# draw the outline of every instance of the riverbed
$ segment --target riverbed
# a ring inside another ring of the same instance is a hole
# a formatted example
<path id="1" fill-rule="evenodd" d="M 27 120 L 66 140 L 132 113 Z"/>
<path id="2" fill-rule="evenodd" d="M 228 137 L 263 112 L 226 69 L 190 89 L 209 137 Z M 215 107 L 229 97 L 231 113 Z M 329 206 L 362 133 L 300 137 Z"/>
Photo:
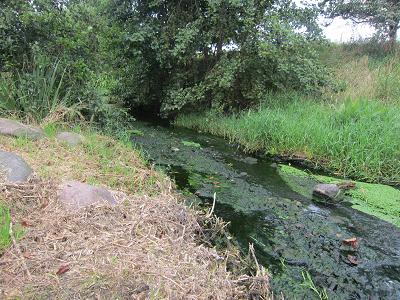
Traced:
<path id="1" fill-rule="evenodd" d="M 325 290 L 330 299 L 400 299 L 400 230 L 391 224 L 351 208 L 348 202 L 330 205 L 314 201 L 310 194 L 299 193 L 280 176 L 278 164 L 270 158 L 250 156 L 221 138 L 181 128 L 153 125 L 148 123 L 136 122 L 135 126 L 137 130 L 131 140 L 140 149 L 151 163 L 165 170 L 186 197 L 199 199 L 204 205 L 211 205 L 216 194 L 216 203 L 214 213 L 230 224 L 227 228 L 245 254 L 250 243 L 254 244 L 258 261 L 265 266 L 271 274 L 271 287 L 275 295 L 283 294 L 286 299 L 319 299 L 317 293 L 310 288 L 311 281 L 304 279 L 309 273 L 314 284 L 320 291 Z M 353 238 L 357 238 L 357 245 L 354 247 L 342 241 Z M 297 184 L 302 185 L 300 178 Z"/>

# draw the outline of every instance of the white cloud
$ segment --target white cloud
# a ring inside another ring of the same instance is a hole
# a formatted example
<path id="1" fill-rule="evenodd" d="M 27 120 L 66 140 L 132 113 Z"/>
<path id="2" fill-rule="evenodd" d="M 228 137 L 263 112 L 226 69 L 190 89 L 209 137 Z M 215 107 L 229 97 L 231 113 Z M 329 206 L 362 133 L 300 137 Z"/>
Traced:
<path id="1" fill-rule="evenodd" d="M 371 37 L 375 32 L 374 28 L 366 24 L 357 24 L 348 20 L 344 20 L 341 18 L 335 18 L 332 23 L 328 26 L 323 28 L 323 31 L 326 38 L 334 42 L 346 42 L 352 39 L 367 38 Z"/>
<path id="2" fill-rule="evenodd" d="M 323 30 L 325 37 L 331 41 L 336 42 L 349 42 L 352 38 L 356 39 L 361 38 L 368 38 L 372 36 L 375 32 L 374 28 L 366 24 L 357 24 L 349 20 L 345 20 L 341 18 L 335 18 L 330 24 L 330 25 L 325 27 L 326 19 L 321 16 L 319 22 Z M 303 4 L 314 4 L 318 2 L 317 0 L 294 0 L 294 2 L 300 6 L 303 6 Z"/>

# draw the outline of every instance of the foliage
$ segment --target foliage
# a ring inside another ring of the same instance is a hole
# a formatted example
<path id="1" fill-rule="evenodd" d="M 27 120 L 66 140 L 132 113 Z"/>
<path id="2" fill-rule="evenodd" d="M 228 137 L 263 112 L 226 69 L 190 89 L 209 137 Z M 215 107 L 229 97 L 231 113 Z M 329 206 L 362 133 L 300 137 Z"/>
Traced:
<path id="1" fill-rule="evenodd" d="M 113 59 L 114 52 L 109 50 L 118 29 L 109 22 L 104 13 L 107 0 L 97 1 L 92 0 L 78 1 L 56 1 L 34 0 L 32 1 L 9 1 L 1 3 L 0 22 L 0 72 L 3 79 L 0 89 L 1 96 L 0 103 L 3 108 L 13 102 L 18 103 L 25 101 L 24 113 L 31 103 L 41 103 L 42 110 L 34 119 L 43 119 L 46 111 L 53 111 L 55 102 L 68 103 L 67 111 L 75 111 L 78 107 L 80 112 L 88 121 L 97 121 L 102 125 L 106 123 L 115 123 L 117 119 L 124 119 L 124 110 L 119 109 L 121 105 L 110 94 L 116 83 L 116 76 L 110 63 Z M 50 91 L 46 85 L 52 82 L 43 80 L 44 76 L 51 79 L 51 74 L 57 74 L 52 83 L 60 85 Z M 60 97 L 59 101 L 53 98 L 53 91 Z M 30 108 L 32 113 L 37 108 L 33 104 Z M 42 107 L 46 102 L 49 107 Z M 51 101 L 45 98 L 52 97 Z"/>
<path id="2" fill-rule="evenodd" d="M 145 1 L 132 1 L 120 0 L 110 3 L 110 10 L 120 26 L 125 29 L 116 49 L 119 59 L 117 66 L 121 72 L 121 80 L 116 92 L 124 99 L 126 104 L 134 108 L 145 105 L 149 106 L 165 115 L 174 115 L 177 111 L 197 109 L 207 107 L 217 107 L 225 110 L 248 107 L 259 102 L 261 96 L 267 90 L 299 89 L 305 91 L 314 91 L 328 82 L 323 67 L 318 63 L 314 43 L 318 38 L 319 29 L 315 22 L 316 11 L 312 9 L 300 9 L 289 1 L 238 1 L 234 0 L 224 1 L 167 1 L 163 0 Z"/>
<path id="3" fill-rule="evenodd" d="M 357 100 L 349 101 L 335 105 L 318 103 L 293 95 L 269 96 L 268 102 L 257 110 L 248 111 L 237 116 L 222 116 L 218 114 L 180 116 L 176 121 L 176 125 L 197 129 L 226 137 L 242 145 L 249 151 L 263 151 L 270 154 L 291 155 L 302 155 L 319 165 L 327 167 L 335 173 L 348 178 L 355 178 L 367 181 L 379 181 L 389 183 L 400 183 L 400 141 L 398 133 L 400 129 L 400 106 L 395 104 L 388 106 L 373 101 Z"/>
<path id="4" fill-rule="evenodd" d="M 0 85 L 2 89 L 0 93 L 1 103 L 0 110 L 12 112 L 16 110 L 23 118 L 37 122 L 41 121 L 48 116 L 57 112 L 61 113 L 70 120 L 79 115 L 79 103 L 70 103 L 69 95 L 69 91 L 64 88 L 64 81 L 65 70 L 60 70 L 59 62 L 51 63 L 44 56 L 36 56 L 30 71 L 27 70 L 17 74 L 16 79 L 4 77 L 0 77 Z"/>
<path id="5" fill-rule="evenodd" d="M 346 19 L 350 19 L 357 23 L 361 23 L 363 22 L 368 23 L 375 27 L 384 38 L 389 40 L 392 46 L 396 43 L 397 31 L 400 27 L 400 2 L 396 0 L 376 0 L 372 1 L 358 0 L 353 1 L 341 0 L 322 0 L 319 4 L 325 14 L 331 18 L 340 16 Z"/>

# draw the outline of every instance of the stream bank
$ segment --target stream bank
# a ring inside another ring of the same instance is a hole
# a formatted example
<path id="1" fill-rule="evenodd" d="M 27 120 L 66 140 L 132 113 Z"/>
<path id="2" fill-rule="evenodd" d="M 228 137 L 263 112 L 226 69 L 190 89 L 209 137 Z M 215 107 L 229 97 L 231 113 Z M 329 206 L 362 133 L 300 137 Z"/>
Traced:
<path id="1" fill-rule="evenodd" d="M 272 275 L 271 286 L 276 295 L 282 293 L 289 299 L 311 299 L 318 296 L 309 288 L 309 282 L 305 282 L 303 275 L 308 272 L 316 285 L 321 289 L 325 289 L 331 299 L 360 299 L 373 298 L 400 299 L 400 230 L 391 224 L 351 208 L 351 204 L 346 202 L 333 206 L 327 206 L 316 203 L 308 196 L 300 193 L 288 184 L 280 174 L 278 166 L 266 158 L 250 157 L 222 139 L 217 137 L 179 128 L 169 128 L 136 122 L 137 131 L 132 140 L 154 164 L 165 169 L 183 192 L 194 195 L 207 204 L 212 204 L 214 192 L 217 198 L 215 209 L 215 214 L 231 224 L 228 229 L 245 252 L 249 243 L 253 243 L 260 262 L 269 269 Z M 357 237 L 358 244 L 356 248 L 343 244 L 343 240 Z"/>

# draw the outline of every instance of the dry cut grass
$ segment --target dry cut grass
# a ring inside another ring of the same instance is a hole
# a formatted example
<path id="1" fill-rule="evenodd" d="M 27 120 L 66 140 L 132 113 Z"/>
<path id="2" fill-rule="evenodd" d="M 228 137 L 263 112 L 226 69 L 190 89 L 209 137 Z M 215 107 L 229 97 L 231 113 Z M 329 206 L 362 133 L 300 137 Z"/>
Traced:
<path id="1" fill-rule="evenodd" d="M 87 146 L 80 146 L 72 150 L 48 140 L 16 146 L 16 140 L 2 138 L 1 148 L 17 152 L 27 160 L 42 177 L 34 176 L 28 183 L 16 185 L 0 181 L 1 197 L 6 205 L 11 208 L 11 228 L 18 225 L 24 227 L 24 236 L 16 240 L 11 229 L 12 245 L 0 257 L 0 298 L 5 299 L 199 299 L 266 299 L 268 295 L 268 280 L 266 276 L 253 277 L 230 274 L 226 268 L 229 253 L 221 253 L 200 243 L 202 228 L 199 224 L 197 215 L 181 204 L 171 189 L 171 183 L 145 168 L 135 154 L 129 157 L 137 162 L 128 167 L 135 169 L 130 177 L 124 168 L 108 173 L 95 154 L 87 154 Z M 119 204 L 115 206 L 100 205 L 88 207 L 79 211 L 66 211 L 57 198 L 57 188 L 62 179 L 74 179 L 84 181 L 92 177 L 103 184 L 114 183 L 114 194 Z M 115 144 L 113 165 L 127 163 L 128 152 Z M 140 193 L 132 186 L 125 187 L 124 182 L 130 180 L 141 186 Z M 155 186 L 150 195 L 142 187 Z M 119 177 L 119 182 L 110 181 L 110 177 Z M 150 177 L 157 178 L 146 184 Z M 120 155 L 125 158 L 118 162 Z"/>

